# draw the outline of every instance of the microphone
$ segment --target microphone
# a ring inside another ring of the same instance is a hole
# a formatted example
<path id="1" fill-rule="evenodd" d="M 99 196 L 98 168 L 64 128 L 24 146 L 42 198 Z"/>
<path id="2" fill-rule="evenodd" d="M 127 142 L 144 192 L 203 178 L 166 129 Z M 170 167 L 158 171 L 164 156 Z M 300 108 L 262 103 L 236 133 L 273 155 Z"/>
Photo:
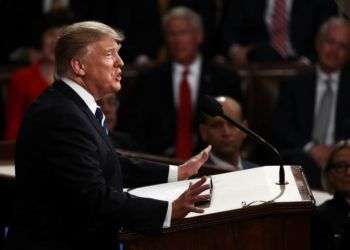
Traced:
<path id="1" fill-rule="evenodd" d="M 229 117 L 223 112 L 222 105 L 213 98 L 207 95 L 205 95 L 200 98 L 199 103 L 199 109 L 203 112 L 213 117 L 218 116 L 223 118 L 234 126 L 238 128 L 242 131 L 246 133 L 249 137 L 255 141 L 255 142 L 260 143 L 268 147 L 278 158 L 280 163 L 279 174 L 279 180 L 278 185 L 285 185 L 289 183 L 285 181 L 285 174 L 283 162 L 282 158 L 280 154 L 277 149 L 260 136 L 248 128 L 243 125 L 239 122 Z"/>

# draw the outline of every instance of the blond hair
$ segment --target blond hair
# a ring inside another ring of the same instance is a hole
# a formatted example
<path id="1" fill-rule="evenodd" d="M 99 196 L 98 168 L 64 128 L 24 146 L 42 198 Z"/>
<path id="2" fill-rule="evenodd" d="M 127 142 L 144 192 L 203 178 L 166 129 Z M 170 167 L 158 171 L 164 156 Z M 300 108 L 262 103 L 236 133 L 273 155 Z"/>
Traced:
<path id="1" fill-rule="evenodd" d="M 118 42 L 124 41 L 124 36 L 122 32 L 118 31 L 107 25 L 99 22 L 93 21 L 86 21 L 82 22 L 75 23 L 66 27 L 63 31 L 57 43 L 55 50 L 55 71 L 57 76 L 61 77 L 66 75 L 70 68 L 70 61 L 73 57 L 78 56 L 84 54 L 85 50 L 88 45 L 97 41 L 106 36 L 110 37 Z"/>

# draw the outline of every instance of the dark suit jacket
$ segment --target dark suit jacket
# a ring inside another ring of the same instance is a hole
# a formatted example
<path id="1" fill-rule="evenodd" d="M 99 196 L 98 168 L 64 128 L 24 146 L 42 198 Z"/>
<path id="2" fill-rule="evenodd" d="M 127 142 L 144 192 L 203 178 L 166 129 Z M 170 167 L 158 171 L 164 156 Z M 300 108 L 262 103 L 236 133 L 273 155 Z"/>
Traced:
<path id="1" fill-rule="evenodd" d="M 167 181 L 168 168 L 160 165 L 142 162 L 137 163 L 117 155 L 107 136 L 94 116 L 81 98 L 67 85 L 61 82 L 56 82 L 34 102 L 25 116 L 17 142 L 16 153 L 16 173 L 17 195 L 13 222 L 11 228 L 9 249 L 111 249 L 116 247 L 118 230 L 121 226 L 143 230 L 161 228 L 167 209 L 167 202 L 134 197 L 121 191 L 123 187 L 152 184 Z"/>
<path id="2" fill-rule="evenodd" d="M 260 46 L 269 44 L 270 40 L 268 31 L 265 20 L 265 12 L 267 5 L 267 0 L 236 0 L 231 2 L 231 6 L 228 8 L 224 18 L 223 33 L 224 40 L 227 48 L 233 44 L 239 44 L 243 45 L 250 44 L 254 44 Z M 329 17 L 337 14 L 337 7 L 333 0 L 294 0 L 292 6 L 289 25 L 290 39 L 293 47 L 298 55 L 311 57 L 314 53 L 314 38 L 321 24 Z"/>
<path id="3" fill-rule="evenodd" d="M 128 119 L 134 118 L 135 122 L 130 124 L 129 128 L 134 135 L 138 142 L 143 142 L 145 151 L 152 153 L 172 156 L 173 151 L 175 143 L 176 131 L 176 108 L 174 102 L 172 71 L 172 64 L 169 62 L 140 76 L 139 80 L 136 87 L 138 91 L 132 99 L 132 103 L 136 103 L 135 111 Z M 240 79 L 230 71 L 217 66 L 210 65 L 203 60 L 199 86 L 198 98 L 205 93 L 213 96 L 222 95 L 231 96 L 239 100 L 241 99 Z M 197 121 L 192 128 L 197 128 Z"/>
<path id="4" fill-rule="evenodd" d="M 345 250 L 349 248 L 350 240 L 350 219 L 349 215 L 350 211 L 350 206 L 345 199 L 343 195 L 336 193 L 333 199 L 331 199 L 318 206 L 312 218 L 311 229 L 311 250 Z"/>
<path id="5" fill-rule="evenodd" d="M 312 133 L 315 107 L 316 77 L 315 69 L 304 73 L 294 78 L 283 86 L 280 93 L 279 103 L 275 115 L 272 133 L 274 142 L 281 150 L 285 149 L 289 150 L 294 149 L 300 149 L 307 143 L 312 140 Z M 347 70 L 343 70 L 340 75 L 335 123 L 335 141 L 350 137 L 350 111 L 349 107 L 350 103 L 350 75 Z"/>

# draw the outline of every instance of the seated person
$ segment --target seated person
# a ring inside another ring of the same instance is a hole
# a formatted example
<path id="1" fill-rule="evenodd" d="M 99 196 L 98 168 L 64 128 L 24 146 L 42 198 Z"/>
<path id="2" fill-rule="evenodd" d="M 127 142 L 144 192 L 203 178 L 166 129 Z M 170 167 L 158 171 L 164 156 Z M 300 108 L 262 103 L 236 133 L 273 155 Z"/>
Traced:
<path id="1" fill-rule="evenodd" d="M 114 147 L 122 149 L 136 151 L 137 147 L 136 143 L 133 140 L 130 135 L 124 132 L 118 131 L 116 129 L 118 118 L 117 114 L 119 106 L 119 100 L 118 102 L 115 92 L 102 98 L 97 102 L 105 116 L 108 133 L 109 137 L 111 140 Z"/>
<path id="2" fill-rule="evenodd" d="M 311 249 L 324 250 L 328 250 L 349 249 L 350 243 L 350 162 L 350 140 L 344 140 L 336 144 L 332 152 L 327 165 L 322 174 L 322 182 L 326 191 L 334 195 L 333 199 L 327 201 L 318 207 L 312 222 L 312 232 Z"/>
<path id="3" fill-rule="evenodd" d="M 24 114 L 29 106 L 54 80 L 54 65 L 55 61 L 54 52 L 57 40 L 61 32 L 60 26 L 56 24 L 53 25 L 55 26 L 47 27 L 42 35 L 41 48 L 41 58 L 39 62 L 16 70 L 11 77 L 7 91 L 7 98 L 5 112 L 5 126 L 4 139 L 9 140 L 15 140 Z"/>
<path id="4" fill-rule="evenodd" d="M 234 171 L 256 167 L 256 165 L 241 158 L 241 150 L 243 143 L 246 138 L 246 134 L 226 121 L 223 117 L 213 117 L 203 114 L 200 126 L 200 131 L 201 139 L 206 143 L 213 146 L 209 158 L 208 163 L 212 163 L 217 169 L 228 171 Z M 244 118 L 241 106 L 237 101 L 230 97 L 221 96 L 215 98 L 222 106 L 225 114 L 246 126 L 247 122 Z"/>

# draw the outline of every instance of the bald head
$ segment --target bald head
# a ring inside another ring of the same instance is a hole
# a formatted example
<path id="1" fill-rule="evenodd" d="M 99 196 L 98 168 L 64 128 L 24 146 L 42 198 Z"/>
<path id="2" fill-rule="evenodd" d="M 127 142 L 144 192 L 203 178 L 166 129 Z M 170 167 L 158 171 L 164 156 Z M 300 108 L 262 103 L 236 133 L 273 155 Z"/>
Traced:
<path id="1" fill-rule="evenodd" d="M 220 96 L 215 98 L 222 106 L 224 113 L 231 118 L 232 118 L 236 120 L 242 121 L 243 118 L 241 105 L 235 100 L 232 98 L 225 96 Z"/>

